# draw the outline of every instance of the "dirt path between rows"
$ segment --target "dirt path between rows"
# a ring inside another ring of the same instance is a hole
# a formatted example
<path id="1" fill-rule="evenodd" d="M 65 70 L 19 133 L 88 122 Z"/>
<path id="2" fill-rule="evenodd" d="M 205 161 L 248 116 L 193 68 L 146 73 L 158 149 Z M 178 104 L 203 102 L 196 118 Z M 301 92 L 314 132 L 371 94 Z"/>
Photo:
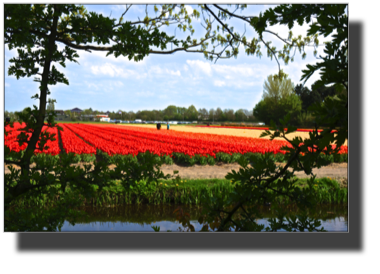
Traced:
<path id="1" fill-rule="evenodd" d="M 212 179 L 214 178 L 221 179 L 225 178 L 226 175 L 233 170 L 238 171 L 240 167 L 236 162 L 232 164 L 224 164 L 212 166 L 202 166 L 198 165 L 187 167 L 180 166 L 176 165 L 162 165 L 162 171 L 166 174 L 173 174 L 173 170 L 178 170 L 180 178 L 195 179 Z M 347 163 L 333 163 L 327 166 L 323 167 L 319 169 L 314 169 L 313 172 L 317 178 L 328 177 L 338 180 L 342 185 L 347 184 L 348 167 Z M 295 175 L 299 178 L 304 178 L 311 177 L 302 172 L 295 172 Z"/>
<path id="2" fill-rule="evenodd" d="M 177 170 L 180 177 L 186 179 L 224 179 L 227 174 L 233 170 L 238 171 L 240 167 L 237 163 L 233 163 L 229 164 L 222 163 L 212 166 L 203 166 L 199 165 L 189 166 L 180 166 L 175 164 L 171 165 L 162 165 L 161 170 L 166 174 L 173 175 L 173 171 Z M 329 177 L 338 181 L 343 185 L 347 186 L 348 171 L 348 167 L 347 163 L 333 163 L 329 165 L 318 169 L 314 169 L 313 171 L 317 178 Z M 309 177 L 303 172 L 295 172 L 295 175 L 299 178 L 305 178 Z M 5 167 L 5 174 L 9 174 L 10 172 L 6 164 Z M 112 169 L 116 166 L 115 165 L 108 166 Z M 83 166 L 83 164 L 74 164 L 76 165 Z M 35 166 L 34 163 L 31 167 Z M 15 165 L 14 167 L 18 169 Z"/>

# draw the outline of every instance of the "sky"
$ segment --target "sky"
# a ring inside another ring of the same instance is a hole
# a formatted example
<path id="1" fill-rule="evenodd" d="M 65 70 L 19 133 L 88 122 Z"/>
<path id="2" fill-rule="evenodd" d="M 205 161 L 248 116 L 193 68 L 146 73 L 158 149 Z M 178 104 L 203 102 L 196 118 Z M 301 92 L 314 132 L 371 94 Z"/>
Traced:
<path id="1" fill-rule="evenodd" d="M 278 72 L 278 65 L 275 59 L 271 60 L 266 54 L 266 49 L 262 46 L 262 57 L 248 56 L 244 53 L 244 48 L 240 46 L 240 52 L 238 58 L 220 59 L 216 62 L 207 60 L 201 53 L 194 53 L 178 52 L 168 55 L 151 54 L 139 62 L 129 61 L 127 57 L 120 56 L 116 58 L 112 55 L 106 57 L 106 53 L 94 51 L 90 52 L 78 50 L 79 56 L 78 60 L 79 64 L 67 62 L 65 68 L 55 64 L 59 71 L 63 72 L 69 81 L 69 85 L 59 84 L 49 87 L 51 93 L 48 97 L 56 100 L 55 109 L 66 110 L 76 108 L 85 109 L 90 108 L 101 111 L 116 111 L 161 110 L 170 105 L 188 108 L 191 104 L 198 108 L 215 109 L 219 107 L 223 109 L 247 109 L 251 111 L 262 98 L 263 88 L 264 83 L 268 76 Z M 9 60 L 18 55 L 16 50 L 10 50 L 5 45 L 4 72 L 4 106 L 7 111 L 19 111 L 26 107 L 39 106 L 38 102 L 30 97 L 39 92 L 38 83 L 33 81 L 33 77 L 16 79 L 16 77 L 7 75 Z M 317 60 L 313 54 L 314 47 L 306 48 L 307 57 L 303 60 L 300 53 L 296 52 L 294 62 L 285 65 L 280 59 L 281 67 L 295 85 L 301 83 L 301 70 L 306 68 L 306 64 L 314 64 Z M 119 18 L 125 10 L 125 5 L 85 5 L 87 10 L 99 13 L 114 18 Z M 124 19 L 134 21 L 139 17 L 144 18 L 144 6 L 135 5 L 130 9 Z M 257 36 L 251 27 L 243 24 L 240 20 L 233 21 L 236 31 L 242 32 L 246 31 L 248 41 Z M 272 6 L 266 5 L 250 5 L 242 14 L 256 15 Z M 283 42 L 269 34 L 264 34 L 264 38 L 278 48 L 283 48 Z M 200 25 L 200 20 L 193 20 L 193 26 L 195 30 L 194 38 L 199 38 L 204 32 Z M 286 38 L 288 31 L 286 26 L 274 26 L 269 29 Z M 306 36 L 307 25 L 301 26 L 297 25 L 292 29 L 294 36 L 299 35 Z M 323 55 L 323 41 L 331 39 L 320 37 L 320 45 L 317 49 L 319 55 Z M 315 74 L 305 83 L 309 87 L 319 78 L 319 74 Z M 163 29 L 170 35 L 181 35 L 180 31 L 172 28 Z M 187 4 L 186 8 L 190 14 L 193 9 L 198 9 L 196 5 Z M 57 42 L 59 50 L 63 48 L 63 44 Z"/>

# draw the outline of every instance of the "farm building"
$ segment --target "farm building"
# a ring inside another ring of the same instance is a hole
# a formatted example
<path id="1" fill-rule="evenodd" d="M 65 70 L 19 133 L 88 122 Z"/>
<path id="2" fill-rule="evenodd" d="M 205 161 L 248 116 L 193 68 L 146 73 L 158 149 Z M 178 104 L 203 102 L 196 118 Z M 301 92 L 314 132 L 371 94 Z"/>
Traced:
<path id="1" fill-rule="evenodd" d="M 83 111 L 82 110 L 78 108 L 75 108 L 70 111 L 75 114 L 79 114 Z"/>

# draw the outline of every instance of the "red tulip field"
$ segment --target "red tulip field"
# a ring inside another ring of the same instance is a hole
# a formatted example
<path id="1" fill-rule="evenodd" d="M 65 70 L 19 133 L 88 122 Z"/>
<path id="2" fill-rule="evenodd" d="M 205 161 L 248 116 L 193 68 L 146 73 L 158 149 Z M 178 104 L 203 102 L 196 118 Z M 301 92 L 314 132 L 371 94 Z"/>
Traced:
<path id="1" fill-rule="evenodd" d="M 109 156 L 120 155 L 135 155 L 148 151 L 160 156 L 167 156 L 172 157 L 176 154 L 181 154 L 191 158 L 195 156 L 200 157 L 211 157 L 216 158 L 216 153 L 230 154 L 263 153 L 284 154 L 280 147 L 289 145 L 286 141 L 244 137 L 201 133 L 183 132 L 175 130 L 159 130 L 151 128 L 110 125 L 82 124 L 58 124 L 64 129 L 60 134 L 62 147 L 66 153 L 71 152 L 77 154 L 95 154 L 99 151 L 108 154 Z M 5 138 L 5 145 L 13 151 L 17 152 L 26 149 L 26 143 L 20 146 L 17 141 L 18 129 L 24 125 L 15 123 L 13 128 L 6 127 L 8 134 Z M 59 139 L 56 134 L 56 140 L 47 142 L 48 149 L 42 152 L 36 149 L 35 153 L 43 153 L 52 155 L 56 155 L 60 153 Z M 340 149 L 340 154 L 347 154 L 348 149 L 346 145 Z M 57 134 L 57 129 L 50 129 L 44 126 L 44 130 Z"/>
<path id="2" fill-rule="evenodd" d="M 22 128 L 26 125 L 24 124 L 14 123 L 14 127 L 10 128 L 9 126 L 5 127 L 5 129 L 8 133 L 8 135 L 4 137 L 4 145 L 10 148 L 11 152 L 12 151 L 18 152 L 23 150 L 26 149 L 27 145 L 25 142 L 21 147 L 17 141 L 17 137 L 20 133 L 21 132 L 17 130 L 21 128 Z M 56 140 L 54 141 L 47 141 L 46 145 L 50 148 L 49 149 L 41 152 L 40 150 L 36 149 L 35 152 L 36 154 L 43 153 L 49 154 L 54 156 L 59 154 L 60 150 L 58 141 L 57 136 L 58 131 L 57 128 L 49 128 L 45 125 L 42 130 L 43 132 L 46 131 L 53 134 L 57 134 L 55 136 Z M 33 133 L 26 133 L 29 137 L 30 138 L 32 134 Z M 37 148 L 39 144 L 40 143 L 37 143 Z"/>

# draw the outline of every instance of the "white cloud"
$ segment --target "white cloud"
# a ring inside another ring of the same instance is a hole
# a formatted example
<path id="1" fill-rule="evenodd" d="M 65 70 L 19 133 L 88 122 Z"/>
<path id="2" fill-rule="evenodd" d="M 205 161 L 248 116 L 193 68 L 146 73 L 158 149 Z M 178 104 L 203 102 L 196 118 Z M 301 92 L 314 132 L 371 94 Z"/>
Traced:
<path id="1" fill-rule="evenodd" d="M 117 77 L 130 78 L 132 77 L 136 79 L 146 78 L 147 77 L 147 73 L 141 73 L 137 71 L 128 69 L 124 69 L 119 66 L 114 65 L 110 63 L 106 63 L 106 64 L 98 66 L 91 66 L 91 72 L 95 75 L 104 75 L 113 77 Z"/>
<path id="2" fill-rule="evenodd" d="M 120 88 L 124 87 L 124 83 L 122 81 L 108 80 L 101 80 L 97 81 L 97 79 L 95 79 L 91 82 L 87 81 L 84 81 L 84 87 L 80 91 L 81 94 L 95 94 L 99 95 L 113 91 L 117 92 L 118 91 L 123 90 Z"/>
<path id="3" fill-rule="evenodd" d="M 221 87 L 226 85 L 226 83 L 224 81 L 216 80 L 214 82 L 215 87 L 216 86 Z"/>
<path id="4" fill-rule="evenodd" d="M 124 74 L 123 75 L 124 78 L 132 78 L 137 79 L 137 80 L 146 78 L 149 75 L 146 73 L 141 72 L 137 71 L 131 70 L 126 70 Z"/>
<path id="5" fill-rule="evenodd" d="M 181 72 L 178 70 L 172 70 L 165 68 L 160 67 L 162 66 L 152 66 L 149 70 L 149 75 L 154 76 L 155 74 L 162 75 L 168 75 L 181 76 Z"/>
<path id="6" fill-rule="evenodd" d="M 121 87 L 125 85 L 120 81 L 117 81 L 112 84 L 117 87 Z"/>
<path id="7" fill-rule="evenodd" d="M 179 70 L 175 70 L 177 71 L 170 71 L 168 72 L 172 75 L 181 76 L 181 74 Z"/>
<path id="8" fill-rule="evenodd" d="M 85 90 L 80 92 L 82 93 L 80 94 L 85 95 L 83 94 L 90 95 L 99 95 L 99 92 L 95 92 L 94 90 Z"/>
<path id="9" fill-rule="evenodd" d="M 10 84 L 9 83 L 5 83 L 5 87 L 10 87 Z"/>
<path id="10" fill-rule="evenodd" d="M 186 62 L 189 66 L 195 70 L 200 70 L 206 74 L 208 76 L 212 76 L 212 71 L 210 63 L 198 60 L 187 60 Z"/>
<path id="11" fill-rule="evenodd" d="M 93 89 L 99 90 L 99 88 L 96 84 L 87 82 L 88 81 L 83 82 L 86 84 L 88 88 L 95 88 Z"/>
<path id="12" fill-rule="evenodd" d="M 106 65 L 98 66 L 91 66 L 91 70 L 93 74 L 98 75 L 102 74 L 112 76 L 110 77 L 114 77 L 116 74 L 120 73 L 120 69 L 118 69 L 113 65 L 109 63 L 104 64 Z"/>
<path id="13" fill-rule="evenodd" d="M 149 70 L 149 74 L 162 74 L 163 72 L 163 71 L 160 66 L 152 66 Z"/>
<path id="14" fill-rule="evenodd" d="M 263 69 L 258 69 L 257 65 L 256 67 L 252 65 L 243 64 L 241 65 L 237 65 L 233 66 L 229 65 L 217 65 L 213 66 L 213 68 L 217 73 L 230 76 L 231 78 L 232 76 L 239 77 L 257 77 L 259 73 L 260 75 L 262 70 Z"/>

